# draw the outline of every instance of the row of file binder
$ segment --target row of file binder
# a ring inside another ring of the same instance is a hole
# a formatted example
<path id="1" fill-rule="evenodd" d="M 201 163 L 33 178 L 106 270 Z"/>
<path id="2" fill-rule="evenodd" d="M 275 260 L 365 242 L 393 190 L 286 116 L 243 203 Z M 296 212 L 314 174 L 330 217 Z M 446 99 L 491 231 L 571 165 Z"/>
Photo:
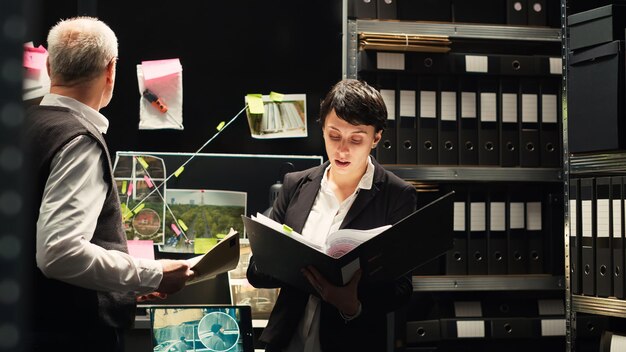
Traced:
<path id="1" fill-rule="evenodd" d="M 557 257 L 553 252 L 556 248 L 554 244 L 553 232 L 559 227 L 559 218 L 562 214 L 563 205 L 561 199 L 553 193 L 549 193 L 538 185 L 511 185 L 507 187 L 492 186 L 488 189 L 484 187 L 455 186 L 454 221 L 454 246 L 446 254 L 445 273 L 451 275 L 554 274 L 556 266 L 553 262 Z"/>
<path id="2" fill-rule="evenodd" d="M 625 237 L 624 220 L 625 215 L 624 198 L 624 176 L 606 176 L 598 177 L 570 178 L 569 193 L 569 233 L 571 288 L 572 293 L 592 296 L 626 298 L 624 274 L 624 251 Z"/>
<path id="3" fill-rule="evenodd" d="M 387 127 L 383 133 L 383 137 L 376 150 L 376 158 L 383 164 L 452 165 L 484 165 L 510 167 L 561 167 L 561 140 L 560 135 L 561 107 L 560 79 L 556 77 L 497 77 L 481 75 L 420 75 L 390 72 L 377 72 L 370 77 L 380 90 L 388 111 Z"/>

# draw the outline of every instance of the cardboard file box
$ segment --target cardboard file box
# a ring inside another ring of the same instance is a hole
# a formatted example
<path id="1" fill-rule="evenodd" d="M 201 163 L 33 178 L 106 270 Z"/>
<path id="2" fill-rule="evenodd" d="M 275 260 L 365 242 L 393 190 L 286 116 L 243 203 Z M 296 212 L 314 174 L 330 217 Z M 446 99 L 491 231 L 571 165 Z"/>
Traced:
<path id="1" fill-rule="evenodd" d="M 570 34 L 570 50 L 577 50 L 617 40 L 624 40 L 624 31 L 626 20 L 626 5 L 608 5 L 568 16 L 568 22 Z"/>
<path id="2" fill-rule="evenodd" d="M 570 56 L 569 65 L 568 102 L 569 123 L 568 127 L 569 137 L 569 149 L 571 153 L 615 150 L 624 149 L 626 145 L 626 128 L 624 105 L 625 92 L 624 87 L 624 41 L 615 41 L 610 43 L 576 53 Z"/>

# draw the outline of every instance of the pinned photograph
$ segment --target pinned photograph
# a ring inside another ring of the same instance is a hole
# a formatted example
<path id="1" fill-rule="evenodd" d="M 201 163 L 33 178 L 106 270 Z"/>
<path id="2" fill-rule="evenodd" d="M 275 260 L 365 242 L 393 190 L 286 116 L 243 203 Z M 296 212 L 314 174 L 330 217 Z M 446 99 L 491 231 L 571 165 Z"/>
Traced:
<path id="1" fill-rule="evenodd" d="M 307 137 L 306 94 L 282 94 L 273 92 L 269 95 L 253 94 L 248 94 L 245 99 L 247 106 L 246 112 L 252 138 L 262 139 L 283 138 L 294 138 Z"/>

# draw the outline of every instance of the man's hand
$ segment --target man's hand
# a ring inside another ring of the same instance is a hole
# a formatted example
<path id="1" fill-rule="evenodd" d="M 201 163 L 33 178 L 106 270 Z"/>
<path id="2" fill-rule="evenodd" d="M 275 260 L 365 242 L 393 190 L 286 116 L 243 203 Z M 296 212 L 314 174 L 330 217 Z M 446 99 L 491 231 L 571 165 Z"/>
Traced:
<path id="1" fill-rule="evenodd" d="M 303 273 L 311 284 L 317 291 L 322 299 L 336 307 L 341 312 L 345 315 L 352 316 L 357 314 L 360 304 L 357 293 L 358 285 L 362 273 L 360 269 L 356 272 L 348 284 L 341 287 L 335 286 L 327 281 L 313 266 L 309 266 L 302 270 Z"/>
<path id="2" fill-rule="evenodd" d="M 162 293 L 158 292 L 153 292 L 145 295 L 140 295 L 136 297 L 136 302 L 139 303 L 147 302 L 156 300 L 157 299 L 163 299 L 167 298 L 167 294 Z"/>
<path id="3" fill-rule="evenodd" d="M 188 262 L 184 260 L 171 260 L 163 259 L 158 261 L 162 264 L 163 270 L 163 277 L 156 291 L 161 294 L 171 294 L 177 292 L 183 288 L 186 282 L 194 277 L 194 272 L 191 270 Z"/>

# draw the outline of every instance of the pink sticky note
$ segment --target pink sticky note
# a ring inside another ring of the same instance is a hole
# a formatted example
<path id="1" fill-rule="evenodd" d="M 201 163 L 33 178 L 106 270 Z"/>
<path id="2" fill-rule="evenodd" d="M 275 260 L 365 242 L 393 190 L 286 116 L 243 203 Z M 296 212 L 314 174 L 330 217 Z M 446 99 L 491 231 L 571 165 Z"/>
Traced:
<path id="1" fill-rule="evenodd" d="M 146 81 L 171 75 L 178 73 L 182 71 L 182 67 L 179 59 L 177 58 L 175 59 L 146 61 L 142 61 L 142 68 L 145 82 Z"/>
<path id="2" fill-rule="evenodd" d="M 173 223 L 171 225 L 171 229 L 173 230 L 177 237 L 180 236 L 181 232 L 177 226 Z"/>
<path id="3" fill-rule="evenodd" d="M 148 175 L 144 175 L 144 180 L 146 183 L 148 187 L 148 188 L 152 188 L 153 186 L 153 184 L 149 176 L 148 178 Z"/>
<path id="4" fill-rule="evenodd" d="M 127 195 L 127 196 L 131 196 L 133 188 L 133 184 L 132 182 L 128 184 Z"/>
<path id="5" fill-rule="evenodd" d="M 155 259 L 154 250 L 154 244 L 152 240 L 128 240 L 127 242 L 129 253 L 132 256 L 136 258 L 150 259 L 153 260 Z"/>
<path id="6" fill-rule="evenodd" d="M 46 65 L 46 61 L 48 54 L 46 50 L 41 46 L 37 48 L 31 47 L 26 47 L 25 45 L 23 56 L 23 66 L 26 68 L 40 70 L 45 69 Z"/>

